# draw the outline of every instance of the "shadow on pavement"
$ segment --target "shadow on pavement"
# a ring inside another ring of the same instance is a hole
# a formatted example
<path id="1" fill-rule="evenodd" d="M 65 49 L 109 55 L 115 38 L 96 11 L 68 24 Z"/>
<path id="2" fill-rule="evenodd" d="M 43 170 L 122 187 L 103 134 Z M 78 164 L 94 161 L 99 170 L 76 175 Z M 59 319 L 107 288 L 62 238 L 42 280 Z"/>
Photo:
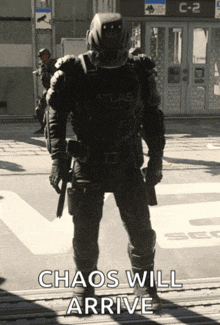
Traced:
<path id="1" fill-rule="evenodd" d="M 12 140 L 18 142 L 24 142 L 28 144 L 39 146 L 46 148 L 46 141 L 44 135 L 45 134 L 34 134 L 35 131 L 39 129 L 40 126 L 39 123 L 27 122 L 28 123 L 21 122 L 23 123 L 0 123 L 0 142 L 1 140 L 5 140 L 7 141 Z M 72 128 L 69 121 L 67 123 L 67 138 L 68 136 L 72 137 L 73 133 Z"/>
<path id="2" fill-rule="evenodd" d="M 121 308 L 121 313 L 125 315 L 120 321 L 120 315 L 114 314 L 110 315 L 113 320 L 114 320 L 114 324 L 120 324 L 118 325 L 129 324 L 138 324 L 139 321 L 142 325 L 143 324 L 161 325 L 163 320 L 163 315 L 166 324 L 173 324 L 172 321 L 168 323 L 166 318 L 170 317 L 175 318 L 174 323 L 177 324 L 191 324 L 195 322 L 197 324 L 211 324 L 215 325 L 220 323 L 213 319 L 188 309 L 193 306 L 192 302 L 192 306 L 184 307 L 180 305 L 176 304 L 171 301 L 167 300 L 163 300 L 163 304 L 169 307 L 161 310 L 158 314 L 154 315 L 153 319 L 145 315 L 145 316 L 135 313 L 129 316 L 128 312 L 125 308 Z M 200 307 L 203 307 L 202 303 Z M 159 319 L 157 323 L 157 318 Z M 116 304 L 114 307 L 116 308 Z"/>
<path id="3" fill-rule="evenodd" d="M 28 123 L 16 123 L 10 124 L 12 123 L 5 124 L 1 124 L 0 139 L 1 140 L 7 140 L 5 141 L 12 140 L 18 142 L 24 142 L 30 144 L 39 146 L 46 147 L 45 141 L 44 134 L 34 134 L 32 133 L 38 129 L 39 129 L 39 125 L 40 124 L 27 122 Z"/>
<path id="4" fill-rule="evenodd" d="M 2 320 L 5 323 L 6 320 L 10 324 L 19 322 L 19 325 L 24 320 L 26 325 L 26 323 L 29 319 L 31 324 L 35 319 L 38 319 L 37 313 L 41 313 L 42 317 L 47 323 L 44 324 L 51 324 L 50 321 L 52 318 L 52 324 L 61 324 L 56 321 L 57 314 L 52 310 L 39 305 L 33 301 L 24 299 L 17 295 L 11 293 L 0 288 L 0 325 Z M 6 279 L 0 277 L 0 285 L 6 281 Z M 47 314 L 47 319 L 44 318 L 43 314 Z M 45 320 L 48 319 L 48 323 L 47 320 Z"/>
<path id="5" fill-rule="evenodd" d="M 167 300 L 163 300 L 163 303 L 169 305 L 169 309 L 162 309 L 161 314 L 161 318 L 165 314 L 169 314 L 174 317 L 181 322 L 179 323 L 182 324 L 190 324 L 190 325 L 195 322 L 197 324 L 219 324 L 219 322 L 214 320 L 211 318 L 198 313 L 191 310 L 189 310 L 189 308 L 194 306 L 193 301 L 191 305 L 191 306 L 184 307 L 180 305 L 176 304 L 171 301 Z M 205 305 L 201 303 L 200 306 L 202 310 L 203 306 L 205 311 Z M 178 315 L 176 312 L 172 314 L 172 311 L 176 311 L 178 310 Z M 201 300 L 205 300 L 204 296 Z M 194 307 L 199 307 L 198 304 Z M 190 303 L 190 299 L 189 297 L 189 301 Z"/>
<path id="6" fill-rule="evenodd" d="M 0 161 L 0 169 L 2 169 L 12 171 L 22 172 L 26 170 L 22 168 L 22 166 L 15 163 L 10 162 L 6 161 Z"/>
<path id="7" fill-rule="evenodd" d="M 208 172 L 214 175 L 215 176 L 220 175 L 220 162 L 214 161 L 198 160 L 190 159 L 176 158 L 172 158 L 164 156 L 163 159 L 167 162 L 173 164 L 171 163 L 178 164 L 182 164 L 196 166 L 202 166 L 204 169 L 204 166 L 206 166 L 210 168 L 210 170 L 204 172 Z M 212 169 L 215 168 L 214 170 Z"/>
<path id="8" fill-rule="evenodd" d="M 0 285 L 1 285 L 7 280 L 5 278 L 0 277 Z M 4 198 L 2 197 L 0 197 L 0 198 Z"/>
<path id="9" fill-rule="evenodd" d="M 193 138 L 208 137 L 219 137 L 220 135 L 220 119 L 218 118 L 209 119 L 209 118 L 200 119 L 200 118 L 195 119 L 197 118 L 180 119 L 176 118 L 177 119 L 165 119 L 166 137 L 167 139 L 172 138 L 175 136 L 171 136 L 177 134 L 182 135 L 182 138 L 188 138 L 195 137 Z"/>
<path id="10" fill-rule="evenodd" d="M 186 308 L 171 301 L 163 299 L 163 304 L 164 308 L 157 314 L 153 318 L 146 315 L 142 315 L 138 313 L 129 314 L 126 308 L 121 308 L 121 314 L 116 314 L 117 307 L 115 303 L 112 307 L 114 314 L 109 314 L 112 320 L 112 323 L 121 325 L 126 324 L 137 324 L 139 322 L 148 324 L 161 325 L 163 320 L 163 315 L 165 318 L 166 324 L 172 324 L 172 320 L 168 323 L 166 319 L 170 317 L 177 319 L 173 322 L 183 324 L 190 324 L 194 323 L 199 324 L 218 324 L 220 323 L 211 318 L 203 315 L 188 309 L 195 307 L 201 307 L 205 313 L 206 311 L 201 301 L 199 305 L 192 302 L 191 307 L 188 303 Z M 0 321 L 6 321 L 10 324 L 15 322 L 25 320 L 25 325 L 28 321 L 32 324 L 38 323 L 43 324 L 42 321 L 46 320 L 46 324 L 60 324 L 56 319 L 58 316 L 56 312 L 37 303 L 36 300 L 32 300 L 24 299 L 18 295 L 16 295 L 7 291 L 0 289 Z M 70 321 L 74 324 L 76 319 L 77 324 L 79 319 L 83 316 L 79 317 L 71 315 L 65 316 L 69 325 Z M 91 319 L 94 315 L 89 315 L 84 318 L 85 324 L 87 323 L 86 319 Z M 4 283 L 7 279 L 0 277 L 0 285 Z M 102 315 L 100 315 L 100 324 L 107 321 L 102 322 Z M 42 296 L 38 301 L 44 300 Z M 99 315 L 95 315 L 96 321 Z M 57 298 L 62 300 L 62 297 Z M 132 308 L 131 304 L 129 308 Z M 158 322 L 156 321 L 158 316 Z"/>

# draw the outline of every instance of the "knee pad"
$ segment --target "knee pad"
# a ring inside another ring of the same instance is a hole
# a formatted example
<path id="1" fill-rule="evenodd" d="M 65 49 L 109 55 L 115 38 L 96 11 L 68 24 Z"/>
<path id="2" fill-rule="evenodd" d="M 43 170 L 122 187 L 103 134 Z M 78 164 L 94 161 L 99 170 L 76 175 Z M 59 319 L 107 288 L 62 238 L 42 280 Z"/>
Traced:
<path id="1" fill-rule="evenodd" d="M 156 241 L 156 234 L 154 230 L 152 229 L 147 229 L 139 232 L 139 234 L 137 238 L 133 238 L 131 242 L 128 244 L 129 248 L 128 248 L 131 253 L 142 255 L 148 254 L 148 252 L 153 252 L 155 247 Z"/>
<path id="2" fill-rule="evenodd" d="M 75 263 L 76 267 L 76 269 L 81 271 L 84 272 L 91 272 L 96 269 L 97 269 L 97 264 L 99 253 L 98 243 L 90 243 L 90 245 L 85 245 L 84 241 L 78 242 L 73 238 L 73 259 Z"/>
<path id="3" fill-rule="evenodd" d="M 153 254 L 155 250 L 156 240 L 156 234 L 154 230 L 152 229 L 144 233 L 144 237 L 143 234 L 140 237 L 137 243 L 128 243 L 128 253 L 130 258 L 133 256 L 146 256 L 151 255 Z"/>

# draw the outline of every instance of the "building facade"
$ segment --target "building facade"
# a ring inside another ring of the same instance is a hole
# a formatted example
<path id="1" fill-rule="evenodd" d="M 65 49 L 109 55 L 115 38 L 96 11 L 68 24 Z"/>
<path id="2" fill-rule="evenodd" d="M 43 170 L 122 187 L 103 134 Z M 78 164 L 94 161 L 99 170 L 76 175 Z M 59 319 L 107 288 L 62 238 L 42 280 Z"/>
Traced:
<path id="1" fill-rule="evenodd" d="M 158 87 L 162 100 L 161 106 L 166 116 L 185 116 L 220 115 L 220 109 L 220 0 L 188 0 L 184 1 L 178 0 L 23 0 L 19 2 L 15 0 L 0 0 L 0 26 L 2 32 L 0 38 L 0 73 L 1 77 L 0 98 L 0 115 L 25 115 L 33 116 L 36 102 L 42 91 L 42 87 L 38 77 L 32 74 L 38 63 L 37 53 L 40 48 L 46 47 L 50 49 L 53 57 L 60 57 L 62 53 L 61 43 L 63 39 L 84 38 L 93 16 L 97 12 L 120 12 L 125 19 L 131 35 L 131 47 L 141 47 L 144 52 L 156 61 L 158 73 Z"/>
<path id="2" fill-rule="evenodd" d="M 33 116 L 36 102 L 42 91 L 42 87 L 38 77 L 32 74 L 38 64 L 38 60 L 37 53 L 39 49 L 45 47 L 50 49 L 53 57 L 60 57 L 61 53 L 61 38 L 85 37 L 86 30 L 89 28 L 91 20 L 93 16 L 93 2 L 90 0 L 25 0 L 20 1 L 14 0 L 0 0 L 0 27 L 1 31 L 0 42 L 0 77 L 1 81 L 0 92 L 0 115 Z"/>
<path id="3" fill-rule="evenodd" d="M 158 72 L 158 86 L 162 101 L 161 107 L 166 116 L 197 116 L 210 115 L 212 116 L 220 114 L 220 0 L 188 0 L 184 1 L 180 0 L 120 0 L 120 5 L 119 10 L 126 20 L 132 35 L 132 45 L 137 47 L 140 46 L 144 52 L 155 60 Z"/>

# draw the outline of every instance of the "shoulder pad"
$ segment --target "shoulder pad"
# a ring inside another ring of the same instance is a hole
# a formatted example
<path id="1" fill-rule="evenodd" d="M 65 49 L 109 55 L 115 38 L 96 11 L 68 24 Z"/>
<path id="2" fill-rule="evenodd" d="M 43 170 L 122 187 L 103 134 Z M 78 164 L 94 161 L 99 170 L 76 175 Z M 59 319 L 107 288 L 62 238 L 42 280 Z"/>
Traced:
<path id="1" fill-rule="evenodd" d="M 140 61 L 145 68 L 145 69 L 150 70 L 151 70 L 156 67 L 156 65 L 154 61 L 149 57 L 144 54 L 139 54 L 138 56 L 140 60 Z"/>
<path id="2" fill-rule="evenodd" d="M 77 56 L 76 58 L 74 55 L 67 55 L 58 59 L 55 65 L 56 68 L 63 71 L 67 73 L 73 70 L 80 62 L 80 61 Z"/>
<path id="3" fill-rule="evenodd" d="M 156 67 L 155 63 L 151 58 L 144 54 L 138 54 L 137 56 L 135 55 L 129 54 L 128 61 L 126 62 L 131 63 L 138 63 L 142 65 L 145 70 L 151 70 L 155 68 Z"/>
<path id="4" fill-rule="evenodd" d="M 50 80 L 50 88 L 54 90 L 59 90 L 63 89 L 64 86 L 66 73 L 64 71 L 60 70 L 59 70 L 57 71 L 56 71 Z"/>

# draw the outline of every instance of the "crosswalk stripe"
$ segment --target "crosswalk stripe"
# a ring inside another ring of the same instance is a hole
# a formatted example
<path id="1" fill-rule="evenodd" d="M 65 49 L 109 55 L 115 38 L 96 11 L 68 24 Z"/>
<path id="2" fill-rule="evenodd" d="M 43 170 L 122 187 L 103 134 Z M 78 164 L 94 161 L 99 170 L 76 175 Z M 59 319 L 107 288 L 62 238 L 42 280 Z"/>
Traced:
<path id="1" fill-rule="evenodd" d="M 176 184 L 161 184 L 161 183 L 156 186 L 156 193 L 159 195 L 169 195 L 188 194 L 193 194 L 216 193 L 220 193 L 220 183 L 196 183 Z"/>
<path id="2" fill-rule="evenodd" d="M 67 207 L 64 209 L 62 218 L 56 218 L 51 223 L 19 196 L 16 193 L 8 191 L 0 191 L 0 195 L 2 198 L 0 201 L 0 218 L 20 240 L 32 253 L 37 255 L 46 254 L 51 254 L 64 253 L 68 252 L 71 247 L 73 232 L 72 218 L 68 213 Z M 106 193 L 105 198 L 106 200 L 111 193 Z"/>
<path id="3" fill-rule="evenodd" d="M 67 208 L 65 208 L 61 219 L 56 218 L 51 222 L 45 218 L 18 195 L 16 193 L 8 191 L 0 191 L 0 218 L 26 247 L 35 255 L 64 253 L 68 252 L 71 247 L 73 232 L 72 218 L 68 213 Z M 175 247 L 174 242 L 177 248 L 182 245 L 183 241 L 164 240 L 164 234 L 175 232 L 175 226 L 179 232 L 185 230 L 189 232 L 195 229 L 195 225 L 191 224 L 192 229 L 188 225 L 191 219 L 208 218 L 207 214 L 215 209 L 219 210 L 220 206 L 219 202 L 202 202 L 200 203 L 163 206 L 152 207 L 151 210 L 153 224 L 158 233 L 159 242 L 165 248 L 171 248 L 170 244 L 172 241 L 172 248 Z M 156 189 L 157 195 L 165 195 L 192 194 L 199 193 L 203 194 L 208 193 L 220 193 L 220 183 L 191 183 L 189 184 L 157 184 Z M 207 234 L 207 238 L 200 238 L 200 244 L 194 240 L 186 240 L 188 247 L 192 244 L 203 246 L 214 246 L 219 244 L 219 240 L 218 235 L 210 241 Z M 190 219 L 186 217 L 193 208 L 194 216 Z M 172 231 L 165 228 L 166 224 L 172 224 Z M 209 228 L 211 232 L 218 230 L 212 223 L 212 228 Z M 110 193 L 105 193 L 105 200 L 112 194 Z M 182 222 L 182 230 L 179 229 L 179 222 Z M 200 232 L 205 230 L 199 225 Z M 201 212 L 206 211 L 206 216 Z M 214 217 L 218 217 L 215 212 Z"/>

